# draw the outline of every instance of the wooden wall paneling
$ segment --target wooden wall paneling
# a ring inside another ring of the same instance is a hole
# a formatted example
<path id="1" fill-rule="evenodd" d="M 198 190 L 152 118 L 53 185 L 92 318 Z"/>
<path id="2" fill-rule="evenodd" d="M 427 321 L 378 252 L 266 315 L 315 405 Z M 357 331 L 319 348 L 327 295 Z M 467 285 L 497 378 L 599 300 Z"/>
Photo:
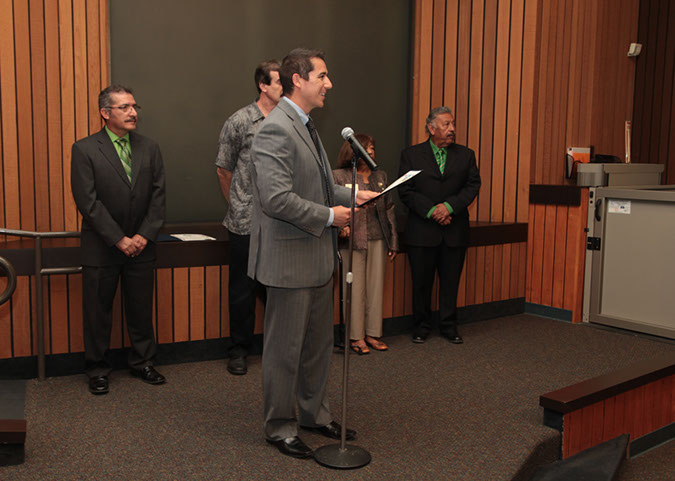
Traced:
<path id="1" fill-rule="evenodd" d="M 102 123 L 98 114 L 98 94 L 102 90 L 101 83 L 101 56 L 99 3 L 95 0 L 87 2 L 86 15 L 87 61 L 87 71 L 89 126 L 89 133 L 93 133 L 100 130 Z"/>
<path id="2" fill-rule="evenodd" d="M 482 183 L 481 189 L 483 193 L 475 202 L 478 213 L 477 218 L 484 220 L 491 219 L 491 204 L 493 184 L 493 157 L 492 148 L 494 133 L 495 76 L 496 60 L 497 6 L 497 0 L 486 0 L 484 7 L 484 24 L 482 68 L 480 119 L 480 135 L 479 142 L 476 146 L 479 150 L 480 171 Z M 498 195 L 502 196 L 502 185 L 498 185 Z"/>
<path id="3" fill-rule="evenodd" d="M 496 301 L 503 300 L 501 289 L 502 269 L 502 259 L 505 245 L 494 245 L 496 246 L 491 246 L 493 251 L 493 267 L 490 281 L 492 285 L 492 295 L 491 297 L 492 301 Z"/>
<path id="4" fill-rule="evenodd" d="M 554 272 L 553 267 L 555 255 L 555 244 L 556 234 L 555 230 L 556 222 L 556 206 L 552 205 L 545 205 L 545 212 L 544 239 L 542 265 L 542 277 L 541 300 L 541 304 L 550 306 L 552 299 L 553 277 Z"/>
<path id="5" fill-rule="evenodd" d="M 173 342 L 177 342 L 188 341 L 190 336 L 189 325 L 190 321 L 189 302 L 189 268 L 173 268 L 173 300 L 174 322 L 174 337 Z"/>
<path id="6" fill-rule="evenodd" d="M 73 0 L 72 6 L 73 22 L 73 44 L 75 96 L 74 100 L 75 110 L 75 138 L 80 139 L 89 135 L 89 108 L 87 60 L 87 52 L 86 5 L 84 0 Z"/>
<path id="7" fill-rule="evenodd" d="M 517 264 L 518 268 L 517 269 L 518 279 L 517 290 L 516 294 L 513 298 L 523 298 L 525 293 L 526 273 L 526 265 L 525 261 L 527 249 L 527 245 L 524 241 L 520 243 L 518 243 L 519 257 L 520 262 Z"/>
<path id="8" fill-rule="evenodd" d="M 649 129 L 651 133 L 651 141 L 649 142 L 648 159 L 649 163 L 661 163 L 666 159 L 659 159 L 659 153 L 661 144 L 662 122 L 662 113 L 664 109 L 660 106 L 665 104 L 666 97 L 668 90 L 672 96 L 672 84 L 666 87 L 665 71 L 666 63 L 666 51 L 668 19 L 668 5 L 663 2 L 654 2 L 658 4 L 659 10 L 655 23 L 656 36 L 655 41 L 651 48 L 654 52 L 654 71 L 650 89 L 654 99 L 649 120 Z"/>
<path id="9" fill-rule="evenodd" d="M 475 248 L 476 252 L 475 265 L 475 295 L 473 304 L 480 304 L 484 302 L 485 294 L 485 279 L 484 279 L 486 267 L 486 246 L 480 246 Z"/>
<path id="10" fill-rule="evenodd" d="M 496 278 L 495 273 L 495 245 L 485 246 L 484 282 L 483 293 L 483 302 L 490 302 L 495 301 L 493 289 L 494 289 L 493 280 Z"/>
<path id="11" fill-rule="evenodd" d="M 155 290 L 156 300 L 157 331 L 156 336 L 159 343 L 170 343 L 174 341 L 173 328 L 173 280 L 172 269 L 157 269 Z"/>
<path id="12" fill-rule="evenodd" d="M 526 284 L 526 299 L 529 300 L 532 298 L 533 284 L 533 258 L 535 245 L 534 242 L 534 233 L 536 220 L 534 215 L 535 209 L 535 204 L 529 204 L 529 213 L 528 236 L 527 244 L 528 246 L 528 250 L 526 258 L 526 271 L 527 275 Z"/>
<path id="13" fill-rule="evenodd" d="M 543 2 L 542 9 L 542 20 L 540 50 L 540 66 L 538 79 L 537 83 L 542 93 L 548 92 L 550 88 L 549 83 L 552 60 L 550 58 L 553 48 L 551 45 L 551 36 L 552 28 L 555 28 L 551 13 L 553 2 Z M 536 161 L 532 166 L 532 183 L 537 184 L 545 184 L 543 168 L 544 164 L 543 161 L 548 153 L 545 148 L 547 137 L 546 133 L 550 131 L 550 125 L 547 125 L 547 117 L 546 113 L 548 100 L 546 95 L 539 95 L 537 109 L 536 145 L 535 156 Z"/>
<path id="14" fill-rule="evenodd" d="M 458 144 L 467 145 L 469 125 L 469 76 L 471 60 L 471 42 L 472 36 L 471 25 L 472 15 L 471 2 L 465 1 L 460 1 L 459 7 L 458 30 L 457 64 L 456 99 L 455 111 L 456 129 L 456 140 Z"/>
<path id="15" fill-rule="evenodd" d="M 519 270 L 519 262 L 525 262 L 525 258 L 520 258 L 520 250 L 518 244 L 512 244 L 511 251 L 511 262 L 509 271 L 510 273 L 510 282 L 509 280 L 510 287 L 509 298 L 514 298 L 518 297 L 518 286 L 519 280 L 518 276 Z M 529 301 L 531 299 L 525 298 Z"/>
<path id="16" fill-rule="evenodd" d="M 445 0 L 435 0 L 433 3 L 433 22 L 431 52 L 432 59 L 431 66 L 431 93 L 430 106 L 433 108 L 442 104 L 444 96 L 445 47 L 446 39 L 445 23 L 446 15 L 446 4 Z"/>
<path id="17" fill-rule="evenodd" d="M 69 331 L 69 340 L 70 352 L 84 352 L 83 329 L 82 306 L 82 274 L 67 275 L 68 291 Z"/>
<path id="18" fill-rule="evenodd" d="M 657 390 L 660 385 L 660 381 L 655 381 L 644 386 L 644 397 L 643 410 L 641 414 L 643 421 L 643 429 L 645 434 L 654 431 L 659 427 L 656 422 L 658 415 Z"/>
<path id="19" fill-rule="evenodd" d="M 569 431 L 563 430 L 562 435 L 561 458 L 564 459 L 569 456 L 570 448 L 570 435 Z M 569 427 L 571 422 L 571 418 L 573 413 L 567 413 L 563 415 L 563 427 Z"/>
<path id="20" fill-rule="evenodd" d="M 457 100 L 457 92 L 456 90 L 457 80 L 458 38 L 459 24 L 459 6 L 460 0 L 446 0 L 445 25 L 445 53 L 444 64 L 445 68 L 444 75 L 444 84 L 442 104 L 451 108 L 454 113 Z"/>
<path id="21" fill-rule="evenodd" d="M 15 136 L 8 135 L 16 128 L 13 122 L 8 122 L 11 101 L 7 97 L 14 101 L 13 97 L 5 92 L 15 92 L 14 69 L 13 14 L 11 0 L 0 0 L 0 9 L 3 13 L 0 17 L 0 155 L 4 160 L 0 165 L 3 179 L 7 179 L 7 174 L 11 169 L 10 164 L 16 167 L 16 153 L 10 156 L 12 150 L 9 145 L 15 145 Z M 0 222 L 4 226 L 9 225 L 5 216 L 5 182 L 0 182 Z M 3 127 L 3 118 L 5 122 L 11 125 Z M 6 236 L 0 236 L 0 240 L 4 240 Z"/>
<path id="22" fill-rule="evenodd" d="M 551 166 L 548 183 L 554 184 L 563 183 L 564 161 L 566 149 L 566 134 L 568 126 L 566 122 L 569 105 L 568 98 L 570 83 L 570 78 L 568 74 L 570 70 L 570 57 L 572 37 L 577 31 L 577 25 L 572 25 L 572 17 L 569 13 L 574 0 L 560 1 L 559 17 L 562 29 L 558 31 L 558 37 L 559 43 L 557 49 L 560 54 L 561 61 L 556 67 L 556 84 L 560 87 L 555 99 L 557 110 L 555 114 L 554 140 L 551 158 Z"/>
<path id="23" fill-rule="evenodd" d="M 467 306 L 476 304 L 476 273 L 477 269 L 476 265 L 477 261 L 477 247 L 469 247 L 466 253 L 465 268 L 467 273 L 466 278 L 466 304 Z"/>
<path id="24" fill-rule="evenodd" d="M 13 354 L 16 357 L 30 356 L 34 352 L 33 347 L 33 337 L 31 295 L 31 279 L 27 276 L 18 276 L 16 289 L 11 299 L 12 322 Z"/>
<path id="25" fill-rule="evenodd" d="M 205 339 L 205 267 L 193 267 L 189 269 L 189 340 L 201 340 Z"/>
<path id="26" fill-rule="evenodd" d="M 675 35 L 667 35 L 664 57 L 666 64 L 664 70 L 664 96 L 662 104 L 660 105 L 661 113 L 661 134 L 659 137 L 659 148 L 656 160 L 660 163 L 665 163 L 665 169 L 662 178 L 662 183 L 667 184 L 671 184 L 675 183 L 675 139 L 675 97 L 674 93 L 675 87 Z M 667 9 L 668 24 L 667 29 L 668 32 L 675 32 L 675 6 L 670 2 Z"/>
<path id="27" fill-rule="evenodd" d="M 552 301 L 551 306 L 562 309 L 564 301 L 564 292 L 566 283 L 565 270 L 567 264 L 567 260 L 564 254 L 566 250 L 567 236 L 568 206 L 555 206 L 556 212 L 555 240 L 553 272 Z"/>
<path id="28" fill-rule="evenodd" d="M 506 142 L 508 126 L 507 121 L 507 103 L 508 83 L 510 18 L 511 2 L 498 2 L 496 42 L 495 81 L 494 92 L 494 110 L 491 116 L 493 122 L 492 169 L 492 189 L 490 213 L 490 221 L 504 221 L 504 199 L 507 190 L 515 190 L 515 186 L 506 186 L 504 180 L 506 152 Z"/>
<path id="29" fill-rule="evenodd" d="M 66 353 L 70 352 L 69 333 L 70 328 L 68 320 L 68 285 L 66 275 L 52 275 L 48 277 L 49 283 L 49 296 L 48 311 L 45 318 L 49 323 L 51 330 L 51 353 L 56 354 Z"/>
<path id="30" fill-rule="evenodd" d="M 511 259 L 512 251 L 514 244 L 503 244 L 502 263 L 500 285 L 500 295 L 499 300 L 503 300 L 510 299 L 510 291 Z"/>
<path id="31" fill-rule="evenodd" d="M 98 27 L 100 40 L 99 41 L 100 50 L 99 54 L 100 60 L 100 80 L 101 90 L 110 84 L 109 51 L 109 29 L 108 0 L 99 0 L 99 23 Z"/>
<path id="32" fill-rule="evenodd" d="M 394 269 L 395 289 L 393 307 L 393 316 L 398 317 L 406 315 L 406 305 L 407 291 L 411 291 L 411 286 L 409 279 L 408 258 L 407 254 L 398 254 L 394 261 Z"/>
<path id="33" fill-rule="evenodd" d="M 671 375 L 661 381 L 663 385 L 660 391 L 660 398 L 659 411 L 661 414 L 658 421 L 658 425 L 663 426 L 675 421 L 675 404 L 673 401 L 673 397 L 675 397 L 675 376 Z"/>
<path id="34" fill-rule="evenodd" d="M 578 270 L 576 265 L 579 261 L 578 257 L 579 247 L 580 229 L 583 231 L 585 224 L 581 218 L 581 211 L 580 207 L 570 207 L 568 210 L 568 226 L 564 257 L 566 258 L 565 268 L 566 290 L 562 308 L 569 310 L 573 310 L 575 306 L 575 288 L 574 290 L 575 281 Z"/>
<path id="35" fill-rule="evenodd" d="M 418 143 L 425 138 L 424 127 L 424 119 L 428 113 L 431 95 L 431 56 L 417 54 L 414 59 L 413 70 L 413 80 L 412 119 L 412 144 Z M 415 3 L 415 52 L 432 52 L 433 15 L 433 0 L 420 0 Z"/>
<path id="36" fill-rule="evenodd" d="M 29 13 L 27 0 L 14 0 L 14 24 L 15 44 L 16 86 L 17 112 L 16 119 L 18 130 L 19 186 L 19 193 L 21 220 L 21 229 L 35 230 L 35 207 L 33 185 L 34 181 L 33 170 L 33 159 L 31 77 L 31 65 Z"/>
<path id="37" fill-rule="evenodd" d="M 221 337 L 229 337 L 229 293 L 228 289 L 229 275 L 229 266 L 223 265 L 221 268 Z"/>
<path id="38" fill-rule="evenodd" d="M 205 335 L 206 339 L 215 339 L 220 337 L 221 290 L 220 277 L 220 266 L 207 266 L 205 270 Z"/>
<path id="39" fill-rule="evenodd" d="M 78 230 L 78 216 L 72 195 L 70 183 L 70 166 L 71 146 L 76 139 L 75 120 L 76 105 L 75 100 L 74 53 L 73 18 L 72 5 L 71 0 L 59 0 L 58 4 L 59 10 L 59 49 L 61 108 L 61 148 L 63 188 L 64 222 L 64 228 L 69 231 Z"/>
<path id="40" fill-rule="evenodd" d="M 534 61 L 536 50 L 532 50 L 535 46 L 525 43 L 526 27 L 532 26 L 524 22 L 536 24 L 536 14 L 534 18 L 526 17 L 525 4 L 524 0 L 514 0 L 512 9 L 511 26 L 510 52 L 517 52 L 521 54 L 511 55 L 509 62 L 509 96 L 507 110 L 507 120 L 508 124 L 506 150 L 506 172 L 504 180 L 504 222 L 527 222 L 527 210 L 529 187 L 529 149 L 527 140 L 532 138 L 531 128 L 528 124 L 531 115 L 532 103 L 531 99 L 533 78 L 528 77 L 526 67 Z"/>
<path id="41" fill-rule="evenodd" d="M 578 27 L 580 23 L 580 0 L 567 0 L 571 5 L 566 16 L 570 17 L 571 24 L 575 28 L 569 33 L 570 41 L 570 49 L 569 47 L 570 58 L 568 70 L 568 87 L 567 92 L 569 96 L 568 106 L 565 121 L 566 126 L 564 143 L 565 147 L 572 146 L 582 146 L 577 142 L 578 136 L 578 121 L 580 110 L 579 94 L 581 89 L 581 74 L 579 66 L 583 52 L 583 45 L 581 38 L 583 31 Z"/>
<path id="42" fill-rule="evenodd" d="M 579 443 L 574 450 L 570 453 L 571 455 L 584 450 L 591 446 L 591 441 L 592 433 L 594 428 L 593 423 L 593 411 L 594 405 L 589 405 L 582 409 L 581 410 L 581 418 L 579 423 L 573 429 L 580 431 L 578 438 L 579 439 Z"/>
<path id="43" fill-rule="evenodd" d="M 614 423 L 615 397 L 611 397 L 604 400 L 603 403 L 603 433 L 602 440 L 603 442 L 614 438 L 620 434 L 615 434 L 616 430 Z"/>
<path id="44" fill-rule="evenodd" d="M 482 164 L 480 148 L 481 125 L 482 79 L 483 71 L 482 64 L 484 25 L 485 0 L 477 0 L 472 2 L 471 27 L 471 36 L 469 84 L 468 96 L 469 100 L 469 112 L 466 120 L 468 129 L 467 138 L 467 146 L 476 152 L 478 167 L 483 177 L 485 168 Z M 478 206 L 480 197 L 469 206 L 469 219 L 478 221 Z"/>
<path id="45" fill-rule="evenodd" d="M 49 231 L 50 217 L 49 193 L 47 127 L 46 86 L 45 31 L 43 3 L 38 1 L 31 1 L 29 5 L 29 12 L 31 77 L 32 113 L 33 128 L 31 132 L 33 144 L 33 166 L 34 178 L 31 190 L 34 196 L 35 214 L 36 219 L 35 223 L 37 231 Z"/>
<path id="46" fill-rule="evenodd" d="M 534 222 L 532 226 L 533 230 L 532 255 L 531 296 L 527 301 L 537 304 L 543 304 L 541 295 L 542 289 L 542 280 L 544 253 L 544 249 L 546 210 L 546 205 L 535 205 L 534 212 Z"/>
<path id="47" fill-rule="evenodd" d="M 59 26 L 58 3 L 53 1 L 44 3 L 45 35 L 45 50 L 46 100 L 47 104 L 46 115 L 47 128 L 46 130 L 48 155 L 46 172 L 48 180 L 49 200 L 48 198 L 49 211 L 48 222 L 46 230 L 57 231 L 65 231 L 63 200 L 63 183 L 64 185 L 61 137 L 61 115 L 59 45 Z"/>

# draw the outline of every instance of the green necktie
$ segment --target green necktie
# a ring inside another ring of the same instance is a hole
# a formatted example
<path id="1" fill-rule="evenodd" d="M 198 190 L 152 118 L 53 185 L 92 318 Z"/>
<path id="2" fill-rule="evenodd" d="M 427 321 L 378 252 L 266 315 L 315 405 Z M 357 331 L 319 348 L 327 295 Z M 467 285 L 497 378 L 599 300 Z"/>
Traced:
<path id="1" fill-rule="evenodd" d="M 132 177 L 131 160 L 131 154 L 127 146 L 127 140 L 124 138 L 120 138 L 116 140 L 120 148 L 120 158 L 122 165 L 129 180 L 131 182 Z"/>
<path id="2" fill-rule="evenodd" d="M 436 156 L 437 163 L 439 167 L 441 174 L 445 173 L 444 172 L 445 165 L 446 161 L 446 153 L 444 149 L 438 149 Z"/>

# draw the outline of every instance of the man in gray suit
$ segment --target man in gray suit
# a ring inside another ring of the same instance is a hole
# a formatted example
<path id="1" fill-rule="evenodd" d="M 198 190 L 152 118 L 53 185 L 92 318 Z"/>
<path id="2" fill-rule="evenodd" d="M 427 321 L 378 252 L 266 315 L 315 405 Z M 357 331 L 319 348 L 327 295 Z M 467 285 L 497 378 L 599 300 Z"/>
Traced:
<path id="1" fill-rule="evenodd" d="M 268 116 L 254 138 L 252 149 L 253 202 L 254 212 L 251 230 L 248 274 L 267 287 L 263 360 L 264 428 L 267 441 L 286 455 L 301 458 L 311 457 L 313 452 L 297 435 L 297 426 L 339 440 L 341 428 L 332 418 L 325 396 L 325 392 L 333 343 L 332 280 L 336 264 L 336 230 L 349 222 L 350 189 L 334 184 L 327 157 L 309 114 L 315 108 L 323 107 L 327 91 L 332 88 L 323 53 L 317 50 L 295 49 L 284 58 L 279 72 L 284 94 L 278 105 Z M 360 190 L 357 201 L 364 202 L 377 194 Z M 347 429 L 347 439 L 354 439 L 355 432 Z"/>
<path id="2" fill-rule="evenodd" d="M 127 326 L 131 345 L 128 361 L 132 374 L 151 384 L 162 384 L 166 379 L 153 368 L 153 360 L 156 350 L 152 321 L 152 305 L 155 251 L 154 243 L 165 217 L 165 186 L 163 162 L 158 145 L 153 141 L 135 133 L 139 108 L 130 89 L 119 85 L 111 85 L 99 93 L 99 112 L 105 122 L 105 127 L 97 133 L 76 142 L 72 147 L 71 184 L 74 199 L 82 218 L 81 234 L 83 322 L 86 370 L 89 381 L 89 389 L 92 394 L 104 394 L 108 392 L 108 375 L 112 368 L 108 355 L 112 324 L 113 302 L 118 283 L 121 277 Z"/>

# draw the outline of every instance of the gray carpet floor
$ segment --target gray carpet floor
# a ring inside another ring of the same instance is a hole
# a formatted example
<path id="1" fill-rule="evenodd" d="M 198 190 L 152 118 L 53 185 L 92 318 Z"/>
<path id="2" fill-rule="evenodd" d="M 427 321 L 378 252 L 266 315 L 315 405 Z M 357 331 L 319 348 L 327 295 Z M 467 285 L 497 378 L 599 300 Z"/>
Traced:
<path id="1" fill-rule="evenodd" d="M 121 370 L 111 374 L 111 393 L 97 397 L 90 395 L 83 375 L 29 381 L 26 395 L 27 439 L 24 465 L 0 468 L 0 480 L 282 480 L 402 479 L 419 480 L 511 480 L 535 450 L 543 461 L 555 457 L 559 433 L 543 425 L 538 395 L 649 358 L 675 354 L 675 343 L 584 325 L 575 325 L 533 316 L 521 315 L 468 324 L 460 329 L 466 344 L 453 346 L 440 337 L 431 337 L 425 345 L 412 344 L 408 335 L 386 338 L 391 350 L 363 356 L 350 355 L 349 426 L 358 430 L 357 444 L 372 453 L 372 463 L 358 470 L 336 471 L 322 467 L 311 460 L 297 460 L 283 456 L 265 442 L 262 432 L 261 358 L 250 358 L 249 375 L 237 377 L 227 374 L 224 360 L 160 366 L 169 381 L 163 386 L 148 386 Z M 674 441 L 623 464 L 619 481 L 670 479 L 675 470 Z M 340 417 L 342 354 L 336 351 L 333 358 L 333 378 L 329 391 L 333 415 Z M 303 440 L 315 448 L 332 442 L 314 434 L 302 434 Z"/>

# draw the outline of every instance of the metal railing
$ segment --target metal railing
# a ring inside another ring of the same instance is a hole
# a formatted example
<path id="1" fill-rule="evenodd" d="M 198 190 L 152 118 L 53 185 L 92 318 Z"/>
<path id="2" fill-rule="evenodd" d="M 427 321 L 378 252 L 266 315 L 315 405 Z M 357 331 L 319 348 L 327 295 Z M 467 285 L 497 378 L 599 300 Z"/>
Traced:
<path id="1" fill-rule="evenodd" d="M 41 381 L 45 379 L 45 355 L 44 332 L 44 314 L 42 284 L 42 275 L 70 274 L 79 273 L 83 270 L 80 266 L 74 267 L 46 268 L 42 268 L 42 239 L 57 238 L 73 238 L 80 237 L 80 232 L 38 232 L 0 228 L 0 235 L 4 235 L 35 238 L 35 254 L 34 271 L 36 279 L 36 322 L 37 338 L 38 360 L 38 379 Z M 16 275 L 13 280 L 16 281 Z"/>

